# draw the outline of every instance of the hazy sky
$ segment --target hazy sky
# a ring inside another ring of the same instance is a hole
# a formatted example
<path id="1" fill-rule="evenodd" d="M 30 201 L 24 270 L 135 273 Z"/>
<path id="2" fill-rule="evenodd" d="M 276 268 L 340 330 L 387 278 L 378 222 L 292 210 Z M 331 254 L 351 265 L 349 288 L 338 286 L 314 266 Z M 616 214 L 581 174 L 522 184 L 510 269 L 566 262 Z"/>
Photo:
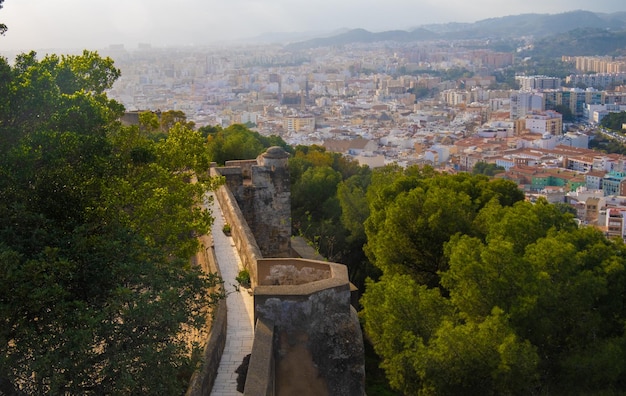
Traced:
<path id="1" fill-rule="evenodd" d="M 265 32 L 287 32 L 330 31 L 341 28 L 364 28 L 374 32 L 392 29 L 406 30 L 423 24 L 450 22 L 471 22 L 492 17 L 530 13 L 557 13 L 576 10 L 588 10 L 596 12 L 626 11 L 624 0 L 360 0 L 120 0 L 5 0 L 4 8 L 0 10 L 0 21 L 10 28 L 4 37 L 0 37 L 0 51 L 56 49 L 100 49 L 112 44 L 123 44 L 132 49 L 139 43 L 149 43 L 153 46 L 185 45 L 221 42 L 235 38 L 252 37 Z"/>

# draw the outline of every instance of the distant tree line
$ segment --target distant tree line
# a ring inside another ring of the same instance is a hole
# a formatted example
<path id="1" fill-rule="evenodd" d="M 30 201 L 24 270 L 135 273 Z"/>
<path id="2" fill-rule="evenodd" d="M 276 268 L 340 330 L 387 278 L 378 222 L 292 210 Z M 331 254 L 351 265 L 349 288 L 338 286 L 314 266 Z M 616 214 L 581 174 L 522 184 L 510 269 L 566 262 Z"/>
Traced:
<path id="1" fill-rule="evenodd" d="M 623 56 L 625 53 L 623 44 L 626 39 L 626 30 L 618 31 L 611 31 L 606 29 L 594 28 L 576 28 L 561 34 L 554 35 L 538 40 L 533 46 L 533 50 L 526 55 L 534 57 L 551 58 L 559 57 L 563 55 L 574 56 Z"/>
<path id="2" fill-rule="evenodd" d="M 481 162 L 483 161 L 476 163 L 472 169 L 472 174 L 476 174 L 476 175 L 480 174 L 488 176 L 493 176 L 498 173 L 503 172 L 505 168 L 492 163 Z"/>

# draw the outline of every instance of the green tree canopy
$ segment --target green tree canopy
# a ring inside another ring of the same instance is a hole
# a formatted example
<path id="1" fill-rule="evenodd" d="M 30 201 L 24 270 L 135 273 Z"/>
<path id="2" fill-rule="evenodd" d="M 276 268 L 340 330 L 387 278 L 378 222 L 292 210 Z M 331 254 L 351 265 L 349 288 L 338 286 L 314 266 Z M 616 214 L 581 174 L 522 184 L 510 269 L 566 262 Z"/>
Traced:
<path id="1" fill-rule="evenodd" d="M 569 106 L 560 104 L 555 106 L 554 105 L 554 110 L 561 114 L 562 114 L 562 120 L 565 122 L 572 122 L 576 120 L 576 116 L 575 115 L 571 110 Z"/>
<path id="2" fill-rule="evenodd" d="M 187 125 L 176 123 L 169 131 L 166 139 L 158 142 L 156 145 L 156 150 L 160 164 L 170 171 L 193 171 L 197 174 L 207 173 L 210 163 L 210 158 L 208 154 L 204 139 L 199 132 L 189 128 Z"/>
<path id="3" fill-rule="evenodd" d="M 504 171 L 504 167 L 499 166 L 493 163 L 487 163 L 483 161 L 476 163 L 472 169 L 472 174 L 480 174 L 488 176 L 493 176 L 498 173 Z"/>
<path id="4" fill-rule="evenodd" d="M 186 115 L 183 111 L 179 110 L 170 110 L 161 113 L 161 127 L 163 131 L 168 131 L 178 123 L 183 125 L 190 129 L 195 129 L 195 123 L 187 121 Z"/>
<path id="5" fill-rule="evenodd" d="M 337 153 L 328 152 L 323 146 L 297 146 L 293 155 L 289 160 L 292 191 L 292 228 L 295 234 L 307 238 L 324 257 L 348 265 L 350 280 L 360 288 L 364 288 L 364 281 L 367 276 L 377 276 L 377 270 L 372 267 L 362 249 L 365 239 L 363 223 L 369 212 L 365 199 L 365 193 L 370 183 L 371 170 Z"/>
<path id="6" fill-rule="evenodd" d="M 40 131 L 50 130 L 94 135 L 104 133 L 102 126 L 116 121 L 122 114 L 123 108 L 120 104 L 107 98 L 104 91 L 111 87 L 121 72 L 113 66 L 113 61 L 108 58 L 102 58 L 95 52 L 84 51 L 82 55 L 64 56 L 49 55 L 38 62 L 35 52 L 18 55 L 12 69 L 5 59 L 0 59 L 0 91 L 3 95 L 0 127 L 3 132 L 0 136 L 0 150 L 6 150 L 24 136 Z"/>
<path id="7" fill-rule="evenodd" d="M 250 130 L 242 124 L 234 124 L 224 129 L 217 127 L 203 127 L 199 131 L 202 135 L 206 135 L 208 140 L 207 149 L 208 155 L 213 161 L 223 165 L 228 160 L 235 160 L 254 159 L 268 148 L 272 146 L 279 146 L 283 148 L 288 152 L 291 152 L 291 148 L 278 136 L 265 137 L 256 132 Z"/>
<path id="8" fill-rule="evenodd" d="M 197 235 L 207 232 L 213 218 L 199 207 L 207 185 L 189 183 L 188 169 L 206 169 L 207 161 L 194 151 L 187 154 L 189 146 L 203 141 L 181 126 L 164 142 L 152 142 L 136 127 L 124 127 L 117 121 L 123 108 L 104 94 L 119 75 L 112 62 L 89 51 L 77 56 L 48 56 L 39 61 L 34 53 L 19 55 L 13 67 L 0 60 L 0 214 L 0 394 L 182 394 L 199 358 L 199 347 L 183 336 L 187 330 L 204 326 L 207 312 L 221 294 L 208 292 L 218 285 L 218 277 L 203 273 L 189 261 L 198 248 Z"/>
<path id="9" fill-rule="evenodd" d="M 617 139 L 608 136 L 600 132 L 596 132 L 593 137 L 589 142 L 589 148 L 603 152 L 610 153 L 615 153 L 623 155 L 626 155 L 626 146 Z"/>
<path id="10" fill-rule="evenodd" d="M 368 197 L 370 216 L 365 223 L 365 230 L 368 238 L 366 250 L 373 263 L 385 273 L 411 274 L 419 283 L 434 287 L 439 286 L 439 272 L 447 269 L 447 260 L 443 253 L 443 245 L 456 233 L 471 234 L 475 232 L 472 224 L 479 210 L 493 199 L 506 204 L 521 200 L 524 196 L 513 183 L 503 180 L 491 182 L 485 176 L 464 174 L 454 175 L 436 174 L 432 168 L 423 168 L 412 167 L 400 172 L 390 168 L 374 171 Z"/>
<path id="11" fill-rule="evenodd" d="M 626 112 L 622 111 L 617 113 L 610 113 L 603 117 L 601 121 L 601 125 L 606 128 L 617 131 L 623 130 L 623 125 L 626 124 Z"/>
<path id="12" fill-rule="evenodd" d="M 448 267 L 439 270 L 441 287 L 429 287 L 417 276 L 409 272 L 401 275 L 383 268 L 384 275 L 377 283 L 370 282 L 362 299 L 365 329 L 382 361 L 392 387 L 406 394 L 608 394 L 622 392 L 626 384 L 626 366 L 622 356 L 626 352 L 625 309 L 626 272 L 623 241 L 608 240 L 598 231 L 591 228 L 577 228 L 570 215 L 543 200 L 533 204 L 521 200 L 511 206 L 503 206 L 493 199 L 474 216 L 473 233 L 457 232 L 443 245 Z"/>

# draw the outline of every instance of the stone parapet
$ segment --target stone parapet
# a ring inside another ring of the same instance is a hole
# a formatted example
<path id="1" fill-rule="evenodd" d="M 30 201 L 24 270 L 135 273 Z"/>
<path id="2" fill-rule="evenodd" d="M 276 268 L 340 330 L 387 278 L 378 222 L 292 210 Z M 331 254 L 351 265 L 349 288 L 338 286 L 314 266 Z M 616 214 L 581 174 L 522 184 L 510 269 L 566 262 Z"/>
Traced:
<path id="1" fill-rule="evenodd" d="M 185 394 L 187 396 L 202 396 L 210 394 L 212 388 L 215 381 L 226 341 L 227 319 L 226 299 L 221 299 L 212 315 L 210 332 L 204 349 L 202 363 L 200 367 L 193 374 L 188 388 Z M 202 248 L 198 255 L 198 264 L 207 272 L 216 273 L 221 276 L 214 250 L 212 239 L 208 236 L 204 236 L 200 239 Z"/>
<path id="2" fill-rule="evenodd" d="M 230 160 L 225 162 L 225 167 L 236 167 L 240 169 L 242 174 L 243 178 L 248 179 L 252 179 L 252 167 L 257 165 L 257 159 L 250 159 L 248 160 Z"/>
<path id="3" fill-rule="evenodd" d="M 244 268 L 248 270 L 251 278 L 252 286 L 256 286 L 258 278 L 256 272 L 257 266 L 256 264 L 257 260 L 263 257 L 252 232 L 249 227 L 242 213 L 232 192 L 225 186 L 221 186 L 215 191 L 215 195 L 219 202 L 226 221 L 231 227 L 231 234 L 236 248 L 242 261 Z M 215 168 L 211 168 L 211 176 L 219 176 L 221 175 Z"/>
<path id="4" fill-rule="evenodd" d="M 363 395 L 365 374 L 362 336 L 356 312 L 350 305 L 350 284 L 346 267 L 342 264 L 300 259 L 263 259 L 257 261 L 259 280 L 254 292 L 255 320 L 273 322 L 275 335 L 273 347 L 276 358 L 276 371 L 275 386 L 277 394 L 297 394 L 301 396 L 338 395 Z M 310 278 L 309 282 L 295 284 L 291 278 L 294 271 Z M 286 284 L 279 284 L 286 280 Z"/>
<path id="5" fill-rule="evenodd" d="M 273 322 L 265 319 L 261 319 L 256 322 L 254 340 L 252 351 L 247 373 L 244 392 L 244 396 L 258 396 L 262 395 L 271 396 L 275 395 L 275 366 L 274 341 L 275 335 Z"/>

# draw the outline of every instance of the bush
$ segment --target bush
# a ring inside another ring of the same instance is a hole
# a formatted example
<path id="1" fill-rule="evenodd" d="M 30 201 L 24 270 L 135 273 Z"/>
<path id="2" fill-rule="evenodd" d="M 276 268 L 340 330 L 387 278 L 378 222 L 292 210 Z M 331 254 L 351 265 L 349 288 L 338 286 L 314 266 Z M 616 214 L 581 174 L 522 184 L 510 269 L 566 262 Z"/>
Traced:
<path id="1" fill-rule="evenodd" d="M 240 271 L 237 277 L 235 278 L 238 283 L 242 286 L 248 289 L 251 285 L 250 276 L 249 271 L 244 269 Z"/>

